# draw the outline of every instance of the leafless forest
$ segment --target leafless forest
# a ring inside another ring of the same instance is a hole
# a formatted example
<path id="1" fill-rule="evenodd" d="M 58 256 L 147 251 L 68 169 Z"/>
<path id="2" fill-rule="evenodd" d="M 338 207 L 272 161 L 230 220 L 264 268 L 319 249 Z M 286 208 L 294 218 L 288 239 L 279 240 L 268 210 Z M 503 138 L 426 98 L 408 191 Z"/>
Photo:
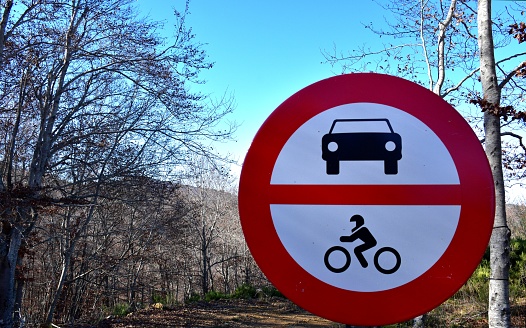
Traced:
<path id="1" fill-rule="evenodd" d="M 90 215 L 90 206 L 67 206 L 49 209 L 43 214 L 35 231 L 20 250 L 20 254 L 24 256 L 24 264 L 18 268 L 17 281 L 25 283 L 22 308 L 25 319 L 34 322 L 46 317 L 53 307 L 53 322 L 73 322 L 77 320 L 96 320 L 113 313 L 115 308 L 126 306 L 130 311 L 158 302 L 175 304 L 196 295 L 203 295 L 212 290 L 229 294 L 243 284 L 260 284 L 264 282 L 245 245 L 237 216 L 237 198 L 229 192 L 213 190 L 210 186 L 190 187 L 145 178 L 127 182 L 127 186 L 111 187 L 104 191 L 104 197 Z M 88 225 L 85 219 L 89 214 L 91 219 Z M 64 286 L 59 290 L 59 283 Z"/>
<path id="2" fill-rule="evenodd" d="M 213 101 L 205 95 L 191 92 L 191 85 L 202 83 L 198 73 L 213 66 L 185 23 L 188 7 L 173 12 L 177 21 L 172 38 L 159 36 L 164 24 L 140 16 L 132 0 L 70 0 L 2 0 L 0 10 L 0 200 L 0 327 L 58 323 L 71 324 L 80 320 L 96 320 L 125 306 L 132 310 L 154 302 L 172 304 L 212 290 L 228 293 L 243 284 L 261 284 L 262 275 L 254 264 L 244 243 L 239 224 L 234 184 L 224 166 L 230 162 L 212 150 L 211 142 L 231 139 L 236 125 L 224 122 L 233 109 L 232 100 L 227 97 Z"/>

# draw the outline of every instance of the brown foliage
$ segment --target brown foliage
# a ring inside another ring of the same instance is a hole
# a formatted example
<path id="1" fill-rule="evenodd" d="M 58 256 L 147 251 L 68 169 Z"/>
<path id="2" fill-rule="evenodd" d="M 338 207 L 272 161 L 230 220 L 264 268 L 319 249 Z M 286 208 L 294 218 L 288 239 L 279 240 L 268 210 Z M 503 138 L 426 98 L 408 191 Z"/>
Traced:
<path id="1" fill-rule="evenodd" d="M 515 71 L 515 76 L 520 77 L 525 77 L 526 75 L 526 61 L 524 62 L 522 62 Z"/>
<path id="2" fill-rule="evenodd" d="M 504 120 L 508 120 L 509 117 L 513 120 L 517 120 L 526 121 L 526 113 L 523 111 L 518 111 L 512 106 L 502 106 L 494 104 L 490 102 L 483 98 L 478 97 L 470 100 L 470 104 L 475 104 L 481 107 L 482 112 L 488 112 L 503 118 Z"/>
<path id="3" fill-rule="evenodd" d="M 521 23 L 516 23 L 509 25 L 509 31 L 508 31 L 511 36 L 512 34 L 514 38 L 518 40 L 519 43 L 526 41 L 526 24 L 523 22 L 519 22 Z"/>

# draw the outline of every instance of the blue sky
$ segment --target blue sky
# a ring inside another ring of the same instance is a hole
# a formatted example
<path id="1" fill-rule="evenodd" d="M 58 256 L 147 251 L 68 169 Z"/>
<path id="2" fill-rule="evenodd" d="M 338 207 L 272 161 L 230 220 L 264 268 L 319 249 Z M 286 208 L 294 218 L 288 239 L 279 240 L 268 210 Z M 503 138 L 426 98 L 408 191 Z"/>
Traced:
<path id="1" fill-rule="evenodd" d="M 347 49 L 354 45 L 363 44 L 372 38 L 372 34 L 362 25 L 375 20 L 383 19 L 376 4 L 369 0 L 356 1 L 346 0 L 318 1 L 247 0 L 192 0 L 190 4 L 190 15 L 187 19 L 187 23 L 196 35 L 196 40 L 203 43 L 211 61 L 215 62 L 214 68 L 200 76 L 208 81 L 205 85 L 193 87 L 218 99 L 226 92 L 235 96 L 236 110 L 230 119 L 240 124 L 236 134 L 236 142 L 215 146 L 218 150 L 224 153 L 230 152 L 240 165 L 256 132 L 273 110 L 287 98 L 301 89 L 319 80 L 333 76 L 337 72 L 329 64 L 321 64 L 324 60 L 321 50 L 331 50 L 334 44 Z M 141 11 L 154 19 L 166 20 L 168 28 L 173 21 L 172 7 L 182 8 L 184 1 L 148 0 L 138 0 Z M 239 171 L 239 166 L 232 171 Z"/>
<path id="2" fill-rule="evenodd" d="M 306 86 L 339 73 L 339 68 L 324 64 L 323 50 L 331 50 L 335 44 L 339 50 L 347 51 L 365 44 L 369 46 L 379 45 L 383 41 L 363 26 L 369 23 L 384 24 L 388 12 L 382 10 L 373 0 L 335 0 L 321 1 L 307 0 L 301 1 L 285 0 L 191 0 L 190 5 L 190 14 L 187 18 L 187 25 L 192 28 L 198 42 L 203 43 L 210 60 L 216 63 L 213 69 L 202 72 L 201 77 L 207 81 L 205 85 L 193 86 L 195 90 L 208 94 L 213 98 L 220 98 L 226 93 L 235 97 L 236 112 L 228 118 L 240 124 L 235 136 L 236 142 L 212 145 L 222 154 L 228 154 L 239 163 L 232 167 L 233 174 L 239 174 L 242 162 L 256 132 L 273 110 L 286 99 Z M 142 14 L 149 15 L 153 20 L 165 20 L 167 35 L 174 21 L 172 7 L 183 10 L 185 0 L 136 0 Z M 492 6 L 497 10 L 510 2 L 504 1 L 495 1 Z"/>

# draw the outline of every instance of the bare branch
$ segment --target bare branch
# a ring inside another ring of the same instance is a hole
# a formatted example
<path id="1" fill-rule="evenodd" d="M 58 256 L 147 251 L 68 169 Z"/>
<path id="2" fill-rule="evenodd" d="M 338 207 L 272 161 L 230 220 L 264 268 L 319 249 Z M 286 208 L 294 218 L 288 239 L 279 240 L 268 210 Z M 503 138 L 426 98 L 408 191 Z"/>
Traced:
<path id="1" fill-rule="evenodd" d="M 500 134 L 502 135 L 500 136 L 510 136 L 517 139 L 521 148 L 526 152 L 526 147 L 523 142 L 523 137 L 515 133 L 511 132 L 504 132 Z"/>
<path id="2" fill-rule="evenodd" d="M 510 82 L 511 81 L 513 77 L 517 75 L 517 71 L 524 67 L 525 62 L 522 62 L 505 75 L 504 79 L 500 82 L 498 86 L 499 90 L 502 90 L 506 84 Z M 517 54 L 506 59 L 507 60 L 518 57 L 522 55 L 526 55 L 526 53 L 521 53 L 523 54 Z M 503 62 L 505 60 L 503 60 L 496 63 L 497 67 L 500 69 L 499 63 Z"/>
<path id="3" fill-rule="evenodd" d="M 350 54 L 346 56 L 340 55 L 339 57 L 336 53 L 336 47 L 333 48 L 334 52 L 334 55 L 331 55 L 324 51 L 324 56 L 326 60 L 326 63 L 328 63 L 332 66 L 341 61 L 351 61 L 355 63 L 360 61 L 365 58 L 381 54 L 385 54 L 389 57 L 391 56 L 391 52 L 397 50 L 410 47 L 423 46 L 419 43 L 407 43 L 405 44 L 395 45 L 391 45 L 382 49 L 378 50 L 373 50 L 363 51 L 364 49 L 357 51 L 357 55 Z"/>
<path id="4" fill-rule="evenodd" d="M 474 69 L 461 80 L 453 87 L 450 88 L 445 91 L 442 95 L 442 97 L 444 97 L 448 96 L 451 92 L 456 91 L 461 87 L 463 83 L 470 79 L 473 75 L 480 71 L 480 67 L 476 67 L 478 68 Z"/>
<path id="5" fill-rule="evenodd" d="M 441 95 L 441 90 L 445 80 L 445 44 L 446 30 L 451 23 L 456 6 L 456 0 L 451 0 L 450 6 L 446 17 L 443 21 L 439 22 L 439 30 L 437 50 L 438 54 L 438 77 L 437 81 L 433 90 L 436 95 Z"/>
<path id="6" fill-rule="evenodd" d="M 434 85 L 433 87 L 434 81 L 432 75 L 430 62 L 429 59 L 429 55 L 427 50 L 426 41 L 424 35 L 424 8 L 425 10 L 424 0 L 421 0 L 420 3 L 421 3 L 420 14 L 420 38 L 422 43 L 421 44 L 424 54 L 424 58 L 426 63 L 428 79 L 429 81 L 429 90 L 433 90 Z"/>

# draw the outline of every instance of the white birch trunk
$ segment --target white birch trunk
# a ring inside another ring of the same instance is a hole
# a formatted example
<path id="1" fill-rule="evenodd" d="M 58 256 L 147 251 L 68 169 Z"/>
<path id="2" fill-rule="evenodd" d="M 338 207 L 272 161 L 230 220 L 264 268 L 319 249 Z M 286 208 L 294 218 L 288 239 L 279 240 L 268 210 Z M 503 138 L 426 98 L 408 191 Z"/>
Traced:
<path id="1" fill-rule="evenodd" d="M 510 232 L 507 226 L 505 207 L 505 196 L 502 161 L 500 118 L 487 108 L 484 114 L 484 122 L 486 146 L 486 152 L 493 174 L 496 196 L 496 209 L 494 227 L 490 242 L 490 263 L 491 271 L 489 285 L 489 302 L 488 315 L 489 327 L 494 328 L 507 327 L 511 326 L 509 299 L 509 271 L 510 263 L 509 256 Z M 481 80 L 484 100 L 496 107 L 500 105 L 500 92 L 497 79 L 493 43 L 491 13 L 491 0 L 478 0 L 478 16 L 477 20 L 479 33 L 478 41 L 480 54 L 480 66 Z"/>

